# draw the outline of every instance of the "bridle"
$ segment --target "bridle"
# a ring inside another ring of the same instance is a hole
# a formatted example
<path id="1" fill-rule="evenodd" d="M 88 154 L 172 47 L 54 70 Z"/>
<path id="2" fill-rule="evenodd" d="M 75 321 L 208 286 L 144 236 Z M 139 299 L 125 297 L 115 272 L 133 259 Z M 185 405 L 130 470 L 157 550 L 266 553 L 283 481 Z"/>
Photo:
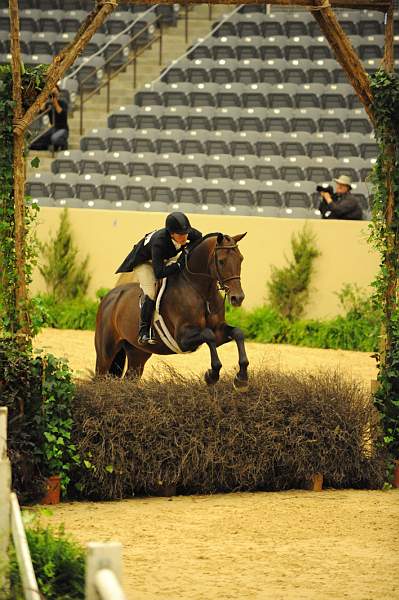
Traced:
<path id="1" fill-rule="evenodd" d="M 216 245 L 209 259 L 208 265 L 209 267 L 213 258 L 214 264 L 217 277 L 218 289 L 225 292 L 226 294 L 229 292 L 229 288 L 226 283 L 233 280 L 239 280 L 241 276 L 234 276 L 223 278 L 220 272 L 218 265 L 217 256 L 217 252 L 223 250 L 233 250 L 238 249 L 238 245 L 236 243 L 225 246 L 220 246 Z M 189 275 L 200 276 L 206 277 L 214 281 L 214 277 L 208 273 L 194 272 L 189 269 L 188 264 L 188 255 L 186 252 L 185 257 L 185 270 Z"/>

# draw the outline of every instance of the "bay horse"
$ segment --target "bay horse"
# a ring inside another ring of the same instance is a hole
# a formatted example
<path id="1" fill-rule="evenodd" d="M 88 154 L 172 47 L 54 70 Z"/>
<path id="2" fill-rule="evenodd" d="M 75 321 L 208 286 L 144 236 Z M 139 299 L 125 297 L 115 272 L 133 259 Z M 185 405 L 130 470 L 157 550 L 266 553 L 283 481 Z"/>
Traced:
<path id="1" fill-rule="evenodd" d="M 232 340 L 238 345 L 239 370 L 234 379 L 234 387 L 240 391 L 248 390 L 248 360 L 245 349 L 243 332 L 238 328 L 228 325 L 225 320 L 225 301 L 219 290 L 223 290 L 232 306 L 240 306 L 244 299 L 240 276 L 243 257 L 238 248 L 238 243 L 246 234 L 237 235 L 232 237 L 220 233 L 208 235 L 201 239 L 185 257 L 186 265 L 181 272 L 168 278 L 168 283 L 161 301 L 161 313 L 170 333 L 183 352 L 194 351 L 205 342 L 210 349 L 211 368 L 205 372 L 205 382 L 211 386 L 218 381 L 222 365 L 217 352 L 217 347 Z M 138 344 L 138 334 L 140 314 L 139 299 L 142 291 L 137 283 L 126 283 L 113 288 L 101 301 L 96 318 L 95 346 L 97 355 L 96 374 L 110 374 L 122 378 L 127 358 L 127 376 L 140 377 L 147 361 L 153 353 L 161 355 L 174 354 L 156 335 L 156 345 L 142 345 Z"/>

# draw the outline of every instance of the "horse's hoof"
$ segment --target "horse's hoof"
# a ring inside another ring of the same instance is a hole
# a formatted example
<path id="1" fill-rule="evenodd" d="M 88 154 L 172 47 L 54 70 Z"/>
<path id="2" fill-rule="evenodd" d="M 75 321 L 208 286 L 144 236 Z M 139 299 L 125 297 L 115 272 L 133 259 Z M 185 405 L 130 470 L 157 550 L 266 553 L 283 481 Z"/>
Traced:
<path id="1" fill-rule="evenodd" d="M 249 388 L 249 384 L 248 380 L 243 380 L 241 379 L 237 376 L 236 375 L 233 381 L 233 386 L 235 390 L 241 393 L 243 393 L 247 392 Z"/>
<path id="2" fill-rule="evenodd" d="M 213 369 L 208 369 L 210 370 L 206 371 L 204 378 L 207 385 L 210 386 L 214 385 L 218 382 L 219 378 L 220 377 L 216 376 L 215 375 L 212 370 Z"/>

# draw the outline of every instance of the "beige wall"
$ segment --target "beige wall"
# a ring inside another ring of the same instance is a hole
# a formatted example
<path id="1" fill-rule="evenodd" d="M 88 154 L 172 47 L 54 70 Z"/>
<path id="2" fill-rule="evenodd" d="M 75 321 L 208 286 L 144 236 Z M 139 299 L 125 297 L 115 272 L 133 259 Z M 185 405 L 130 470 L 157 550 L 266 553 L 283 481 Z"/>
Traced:
<path id="1" fill-rule="evenodd" d="M 344 283 L 352 282 L 364 287 L 369 285 L 377 271 L 378 259 L 367 243 L 367 223 L 360 222 L 310 220 L 310 224 L 316 235 L 318 246 L 322 254 L 316 261 L 316 272 L 313 280 L 311 298 L 307 313 L 310 317 L 326 317 L 337 314 L 339 305 L 335 292 L 339 291 Z M 280 266 L 285 265 L 285 256 L 291 256 L 290 240 L 292 235 L 303 227 L 305 220 L 271 218 L 204 215 L 191 215 L 191 224 L 203 232 L 220 231 L 230 234 L 249 232 L 239 245 L 244 257 L 242 281 L 246 296 L 244 307 L 250 308 L 262 304 L 266 295 L 266 285 L 271 265 Z M 165 214 L 156 213 L 123 212 L 100 210 L 69 209 L 69 213 L 75 238 L 83 258 L 87 254 L 91 255 L 89 266 L 93 277 L 89 291 L 92 295 L 100 287 L 112 287 L 118 278 L 113 274 L 135 242 L 147 232 L 163 226 Z M 39 215 L 38 236 L 43 242 L 56 231 L 59 221 L 60 209 L 43 207 Z M 45 290 L 45 285 L 37 270 L 34 275 L 33 291 Z"/>

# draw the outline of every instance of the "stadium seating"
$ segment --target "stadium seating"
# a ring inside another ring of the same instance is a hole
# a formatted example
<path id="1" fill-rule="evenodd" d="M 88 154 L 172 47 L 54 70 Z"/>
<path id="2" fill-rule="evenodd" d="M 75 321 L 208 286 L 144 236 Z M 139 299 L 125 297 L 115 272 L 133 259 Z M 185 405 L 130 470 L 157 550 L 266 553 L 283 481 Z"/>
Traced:
<path id="1" fill-rule="evenodd" d="M 126 210 L 165 211 L 178 208 L 192 212 L 301 218 L 320 218 L 316 185 L 344 174 L 352 178 L 356 194 L 367 218 L 370 212 L 369 191 L 365 182 L 375 161 L 377 150 L 369 120 L 319 29 L 314 17 L 306 11 L 274 10 L 267 15 L 263 5 L 245 5 L 214 28 L 211 35 L 192 46 L 185 56 L 164 69 L 159 78 L 136 93 L 131 105 L 122 106 L 108 116 L 107 127 L 98 127 L 82 137 L 79 150 L 61 151 L 52 164 L 52 175 L 32 178 L 27 189 L 41 204 L 94 207 Z M 371 11 L 339 11 L 339 18 L 369 72 L 376 71 L 380 62 L 384 27 L 382 14 Z M 74 28 L 73 13 L 60 19 L 47 11 L 46 20 L 37 22 L 48 29 L 46 36 L 28 20 L 25 53 L 50 54 L 59 38 L 51 28 L 56 20 L 63 36 Z M 93 38 L 91 51 L 101 47 L 105 35 L 121 30 L 131 15 L 119 13 Z M 35 0 L 29 10 L 41 11 L 41 0 Z M 2 51 L 8 51 L 0 32 Z"/>

